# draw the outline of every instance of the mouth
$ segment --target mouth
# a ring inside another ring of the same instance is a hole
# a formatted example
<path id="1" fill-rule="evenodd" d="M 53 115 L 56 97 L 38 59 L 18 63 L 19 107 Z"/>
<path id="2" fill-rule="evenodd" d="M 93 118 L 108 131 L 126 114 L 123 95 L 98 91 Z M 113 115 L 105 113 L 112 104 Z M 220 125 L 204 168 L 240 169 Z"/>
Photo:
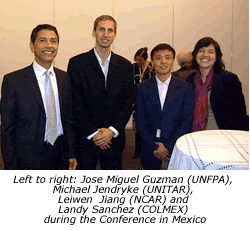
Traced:
<path id="1" fill-rule="evenodd" d="M 101 41 L 105 43 L 109 42 L 109 40 L 107 39 L 101 39 Z"/>
<path id="2" fill-rule="evenodd" d="M 53 52 L 54 51 L 49 51 L 45 50 L 44 52 L 43 50 L 43 53 L 48 54 L 52 54 Z"/>
<path id="3" fill-rule="evenodd" d="M 201 59 L 202 62 L 209 62 L 211 60 L 207 59 Z"/>
<path id="4" fill-rule="evenodd" d="M 160 68 L 164 70 L 168 67 L 165 66 L 160 67 Z"/>

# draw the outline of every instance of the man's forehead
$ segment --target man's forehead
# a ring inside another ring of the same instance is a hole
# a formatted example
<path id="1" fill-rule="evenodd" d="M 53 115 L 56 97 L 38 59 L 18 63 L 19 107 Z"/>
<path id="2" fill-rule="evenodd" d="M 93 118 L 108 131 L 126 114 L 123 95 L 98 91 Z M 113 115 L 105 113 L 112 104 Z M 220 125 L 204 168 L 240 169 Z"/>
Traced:
<path id="1" fill-rule="evenodd" d="M 42 30 L 41 30 L 37 33 L 37 37 L 42 38 L 40 37 L 49 38 L 56 38 L 57 40 L 58 37 L 56 33 L 52 30 L 48 30 L 44 29 Z"/>
<path id="2" fill-rule="evenodd" d="M 109 28 L 113 28 L 114 30 L 114 26 L 115 26 L 113 21 L 109 20 L 102 20 L 100 21 L 99 21 L 97 26 L 102 27 Z"/>
<path id="3" fill-rule="evenodd" d="M 161 56 L 168 56 L 166 55 L 170 56 L 168 55 L 173 55 L 173 52 L 169 50 L 159 50 L 155 52 L 154 55 Z"/>

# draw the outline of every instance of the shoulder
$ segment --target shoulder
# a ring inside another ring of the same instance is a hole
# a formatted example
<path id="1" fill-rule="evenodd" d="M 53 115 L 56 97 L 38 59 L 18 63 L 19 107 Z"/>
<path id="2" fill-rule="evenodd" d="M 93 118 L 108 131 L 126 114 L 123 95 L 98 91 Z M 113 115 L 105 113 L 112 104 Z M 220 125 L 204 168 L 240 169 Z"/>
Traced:
<path id="1" fill-rule="evenodd" d="M 196 74 L 196 71 L 194 72 L 187 77 L 186 80 L 188 82 L 192 84 L 194 83 L 194 79 Z"/>
<path id="2" fill-rule="evenodd" d="M 231 72 L 224 70 L 220 70 L 222 71 L 215 71 L 214 74 L 217 80 L 220 80 L 227 84 L 228 83 L 233 83 L 240 82 L 238 76 L 235 74 Z"/>
<path id="3" fill-rule="evenodd" d="M 55 70 L 56 75 L 63 76 L 68 76 L 68 73 L 56 67 L 54 67 L 54 72 Z"/>
<path id="4" fill-rule="evenodd" d="M 31 65 L 21 69 L 13 71 L 13 72 L 8 73 L 3 77 L 6 79 L 17 79 L 17 80 L 21 78 L 19 77 L 26 74 L 28 70 L 33 70 L 32 65 L 31 63 Z"/>
<path id="5" fill-rule="evenodd" d="M 140 89 L 141 90 L 146 89 L 147 91 L 148 86 L 152 85 L 152 84 L 156 83 L 155 78 L 154 80 L 155 76 L 151 77 L 153 78 L 149 78 L 141 82 L 136 84 L 137 89 L 139 90 Z"/>
<path id="6" fill-rule="evenodd" d="M 175 76 L 178 76 L 179 75 L 180 69 L 177 70 L 172 72 L 171 74 Z"/>
<path id="7" fill-rule="evenodd" d="M 111 57 L 111 61 L 115 63 L 114 64 L 118 65 L 119 66 L 126 66 L 130 68 L 132 67 L 132 63 L 127 59 L 113 52 L 112 51 Z"/>
<path id="8" fill-rule="evenodd" d="M 222 71 L 217 71 L 214 73 L 222 77 L 227 77 L 238 78 L 237 75 L 229 71 L 225 70 L 220 70 Z"/>
<path id="9" fill-rule="evenodd" d="M 81 53 L 77 55 L 70 58 L 71 63 L 72 62 L 76 62 L 81 61 L 88 60 L 89 56 L 93 55 L 94 53 L 93 49 L 92 49 L 87 52 Z"/>
<path id="10" fill-rule="evenodd" d="M 184 79 L 181 79 L 173 75 L 172 74 L 171 81 L 172 81 L 179 86 L 183 87 L 184 88 L 188 88 L 192 86 L 191 83 L 188 82 L 183 80 Z"/>

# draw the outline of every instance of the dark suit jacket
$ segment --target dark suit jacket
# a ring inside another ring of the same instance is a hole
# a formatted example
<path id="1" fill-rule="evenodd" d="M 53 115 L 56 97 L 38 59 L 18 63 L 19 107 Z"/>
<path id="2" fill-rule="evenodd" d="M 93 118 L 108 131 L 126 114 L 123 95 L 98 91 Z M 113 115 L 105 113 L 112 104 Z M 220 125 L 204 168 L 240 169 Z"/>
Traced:
<path id="1" fill-rule="evenodd" d="M 73 101 L 74 105 L 73 108 L 76 118 L 76 124 L 82 131 L 82 136 L 86 141 L 86 137 L 95 132 L 97 128 L 113 126 L 120 134 L 124 132 L 124 129 L 129 119 L 133 109 L 132 105 L 134 98 L 134 89 L 132 64 L 124 58 L 112 52 L 109 67 L 107 79 L 107 85 L 105 90 L 105 78 L 93 49 L 88 52 L 76 56 L 70 59 L 68 67 L 68 72 L 71 77 L 73 96 Z"/>
<path id="2" fill-rule="evenodd" d="M 1 119 L 2 123 L 1 132 L 1 143 L 2 151 L 5 167 L 5 169 L 39 169 L 41 161 L 41 154 L 44 144 L 46 117 L 45 111 L 38 83 L 32 65 L 25 68 L 8 74 L 4 76 L 2 87 L 1 112 Z M 72 144 L 73 141 L 70 126 L 70 115 L 72 114 L 71 103 L 72 98 L 71 97 L 69 78 L 66 72 L 55 68 L 54 69 L 56 76 L 59 96 L 61 117 L 66 146 L 65 147 L 65 152 L 67 158 L 75 157 L 74 156 Z M 18 167 L 16 164 L 18 161 Z"/>
<path id="3" fill-rule="evenodd" d="M 187 133 L 190 132 L 192 123 L 194 106 L 193 99 L 193 91 L 191 85 L 173 76 L 170 81 L 168 90 L 163 109 L 161 112 L 161 108 L 156 79 L 155 76 L 141 83 L 137 84 L 136 107 L 136 122 L 138 130 L 142 140 L 142 151 L 141 160 L 142 166 L 146 169 L 160 169 L 162 162 L 155 157 L 152 153 L 158 148 L 154 141 L 162 142 L 169 152 L 171 154 L 175 143 L 178 138 Z M 161 138 L 156 138 L 156 133 L 157 129 L 161 129 Z"/>
<path id="4" fill-rule="evenodd" d="M 236 75 L 230 72 L 226 71 L 214 71 L 211 88 L 210 101 L 213 112 L 219 129 L 245 130 L 248 130 L 248 119 L 246 115 L 246 107 L 244 97 L 242 90 L 241 83 Z M 194 80 L 196 72 L 191 75 L 187 78 L 187 82 L 191 83 L 195 89 Z"/>

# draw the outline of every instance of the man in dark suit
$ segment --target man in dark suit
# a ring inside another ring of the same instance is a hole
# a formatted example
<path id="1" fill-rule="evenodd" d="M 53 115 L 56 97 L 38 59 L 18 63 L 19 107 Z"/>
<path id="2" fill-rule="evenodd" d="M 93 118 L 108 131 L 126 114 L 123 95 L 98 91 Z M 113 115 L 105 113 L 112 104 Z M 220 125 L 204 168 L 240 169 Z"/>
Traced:
<path id="1" fill-rule="evenodd" d="M 46 24 L 42 24 L 33 29 L 31 35 L 30 48 L 35 57 L 34 63 L 23 69 L 8 74 L 4 76 L 2 87 L 1 112 L 1 120 L 2 124 L 1 131 L 1 145 L 5 169 L 46 169 L 50 170 L 59 169 L 75 169 L 77 164 L 73 150 L 73 139 L 70 122 L 72 122 L 72 112 L 71 105 L 72 101 L 70 85 L 68 74 L 63 71 L 53 67 L 53 61 L 58 51 L 59 37 L 56 27 Z"/>
<path id="2" fill-rule="evenodd" d="M 137 85 L 136 106 L 136 120 L 138 131 L 142 140 L 142 148 L 141 163 L 144 169 L 159 169 L 169 161 L 176 140 L 181 136 L 189 132 L 191 128 L 193 116 L 193 91 L 191 85 L 171 75 L 171 70 L 174 64 L 175 51 L 169 44 L 158 44 L 151 52 L 151 56 L 152 64 L 155 70 L 155 76 Z"/>
<path id="3" fill-rule="evenodd" d="M 102 169 L 122 169 L 122 155 L 125 145 L 125 134 L 124 129 L 131 115 L 133 108 L 132 108 L 134 93 L 133 72 L 132 65 L 129 61 L 111 51 L 111 45 L 116 37 L 116 30 L 117 24 L 113 17 L 106 15 L 102 15 L 96 19 L 94 23 L 93 36 L 96 40 L 95 47 L 91 50 L 71 58 L 69 62 L 68 69 L 71 79 L 73 95 L 73 110 L 75 113 L 77 127 L 75 127 L 76 144 L 75 147 L 78 164 L 77 169 L 96 169 L 98 158 Z"/>

